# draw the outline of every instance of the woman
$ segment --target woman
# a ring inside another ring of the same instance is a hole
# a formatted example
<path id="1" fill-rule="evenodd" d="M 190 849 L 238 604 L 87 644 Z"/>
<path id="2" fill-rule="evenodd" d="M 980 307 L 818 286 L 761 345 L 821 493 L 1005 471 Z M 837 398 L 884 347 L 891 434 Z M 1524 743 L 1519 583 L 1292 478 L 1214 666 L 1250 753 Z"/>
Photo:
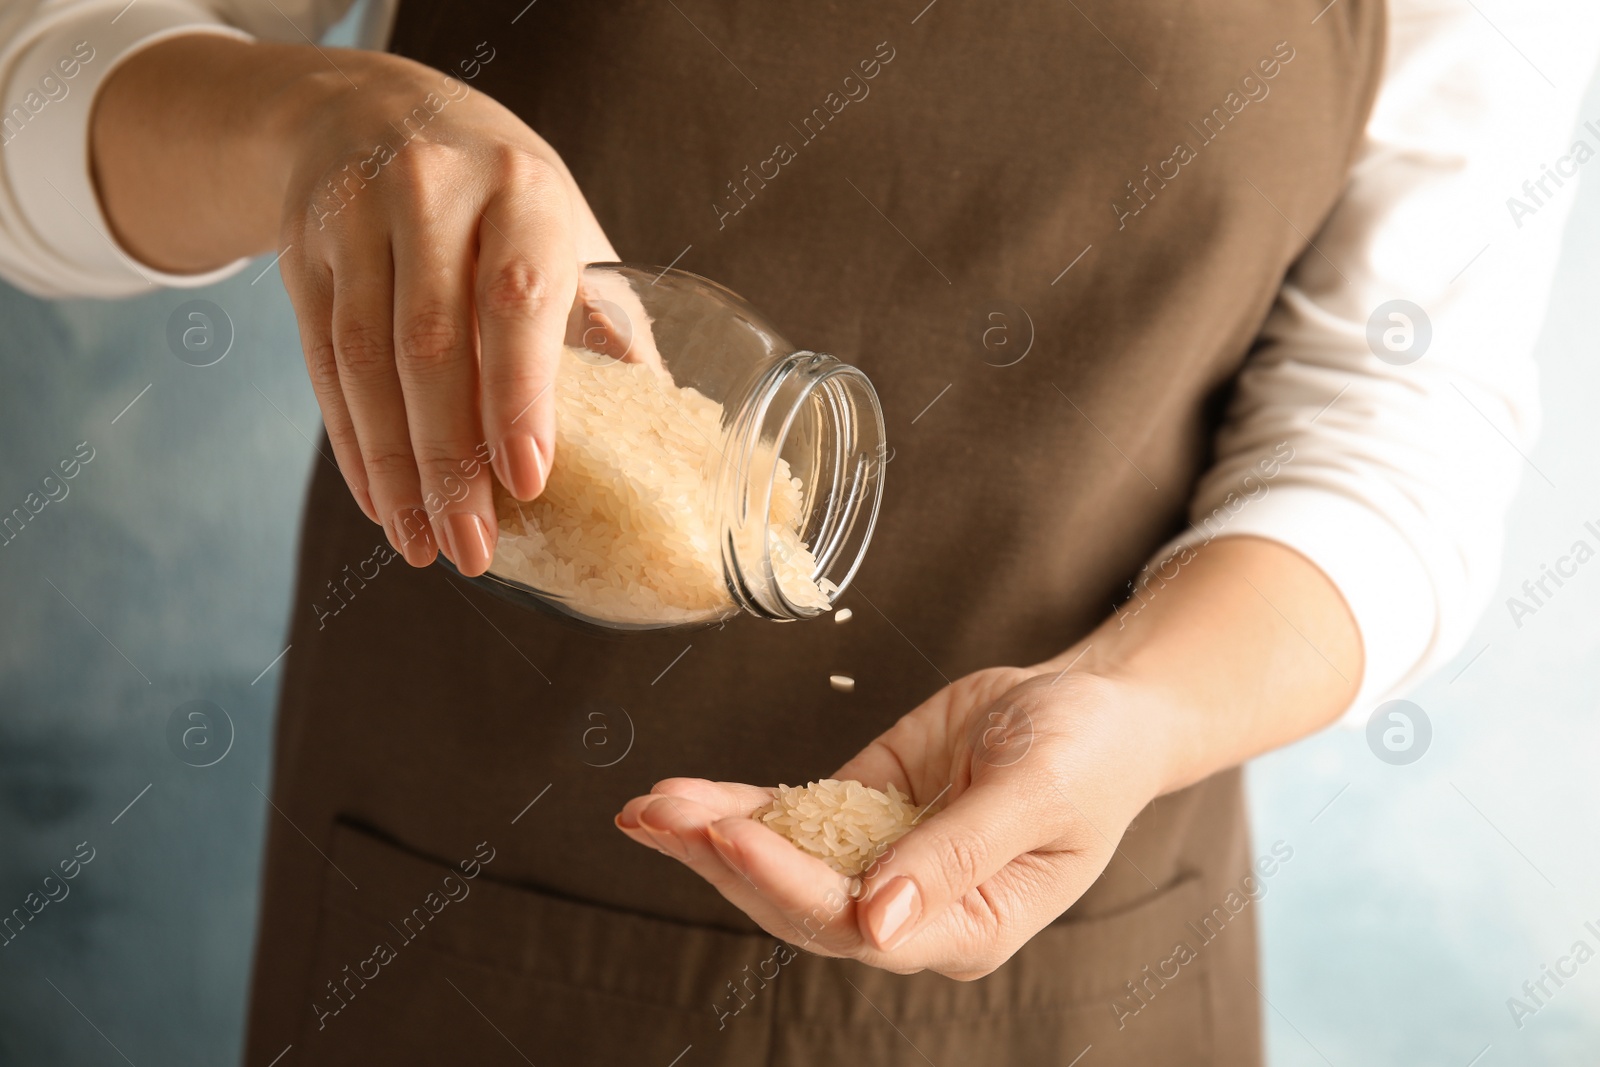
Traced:
<path id="1" fill-rule="evenodd" d="M 1522 462 L 1495 425 L 1527 441 L 1534 413 L 1526 362 L 1534 323 L 1554 257 L 1554 225 L 1476 261 L 1484 226 L 1503 221 L 1498 161 L 1562 143 L 1576 99 L 1533 82 L 1470 6 L 1235 0 L 1199 9 L 1093 5 L 776 11 L 727 3 L 450 9 L 414 0 L 400 4 L 387 56 L 310 45 L 344 5 L 51 3 L 13 16 L 3 69 L 11 93 L 78 80 L 9 126 L 0 265 L 37 293 L 118 293 L 207 282 L 272 249 L 294 303 L 332 457 L 312 477 L 283 695 L 248 1063 L 1228 1063 L 1261 1062 L 1252 900 L 1294 847 L 1250 848 L 1238 765 L 1372 704 L 1453 653 L 1494 578 L 1498 524 Z M 741 623 L 701 634 L 602 640 L 518 611 L 430 567 L 440 551 L 468 576 L 487 569 L 495 538 L 490 478 L 532 500 L 556 463 L 549 383 L 582 262 L 674 263 L 730 285 L 796 338 L 862 366 L 882 393 L 894 445 L 881 524 L 842 625 Z M 894 785 L 939 807 L 852 886 L 747 818 L 773 784 L 831 776 Z M 1510 28 L 1575 87 L 1593 62 L 1595 15 L 1550 3 L 1525 9 Z M 392 551 L 409 563 L 349 587 L 346 567 Z M 333 584 L 349 595 L 336 619 L 316 610 Z M 830 672 L 858 680 L 850 695 L 826 687 Z"/>

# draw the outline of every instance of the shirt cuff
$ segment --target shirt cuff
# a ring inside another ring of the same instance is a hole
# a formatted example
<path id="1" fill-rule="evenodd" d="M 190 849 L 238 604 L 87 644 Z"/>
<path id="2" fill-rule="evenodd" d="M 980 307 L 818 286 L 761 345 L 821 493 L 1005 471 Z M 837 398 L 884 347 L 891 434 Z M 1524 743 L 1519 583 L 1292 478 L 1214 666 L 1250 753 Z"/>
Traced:
<path id="1" fill-rule="evenodd" d="M 1193 527 L 1172 541 L 1154 559 L 1162 561 L 1183 547 L 1194 548 L 1225 536 L 1254 536 L 1280 543 L 1300 553 L 1324 573 L 1340 593 L 1359 627 L 1364 653 L 1364 669 L 1357 695 L 1342 716 L 1345 725 L 1359 725 L 1376 705 L 1394 693 L 1408 679 L 1435 640 L 1437 596 L 1417 551 L 1397 529 L 1368 507 L 1337 492 L 1300 486 L 1275 487 L 1256 499 L 1230 494 L 1236 510 L 1223 503 L 1198 527 Z"/>
<path id="2" fill-rule="evenodd" d="M 113 0 L 107 3 L 75 5 L 56 18 L 43 21 L 13 63 L 0 60 L 0 70 L 9 68 L 7 96 L 32 114 L 20 128 L 6 130 L 5 168 L 18 220 L 27 228 L 31 253 L 38 261 L 28 273 L 77 296 L 124 296 L 159 287 L 196 287 L 211 284 L 243 268 L 248 257 L 203 273 L 169 274 L 139 262 L 117 241 L 102 210 L 92 175 L 89 135 L 91 112 L 101 85 L 124 60 L 158 41 L 183 34 L 210 33 L 253 41 L 244 31 L 209 19 L 211 12 L 187 5 Z"/>

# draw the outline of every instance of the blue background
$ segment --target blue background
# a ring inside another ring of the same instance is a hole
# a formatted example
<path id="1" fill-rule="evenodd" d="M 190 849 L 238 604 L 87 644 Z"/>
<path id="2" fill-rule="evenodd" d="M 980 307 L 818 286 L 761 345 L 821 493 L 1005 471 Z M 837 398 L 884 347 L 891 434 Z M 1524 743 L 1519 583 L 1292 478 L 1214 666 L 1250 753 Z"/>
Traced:
<path id="1" fill-rule="evenodd" d="M 1250 768 L 1258 852 L 1280 838 L 1296 849 L 1295 858 L 1272 880 L 1263 908 L 1269 1046 L 1273 1065 L 1443 1065 L 1572 1064 L 1595 1063 L 1600 1052 L 1600 957 L 1588 962 L 1517 1028 L 1506 1002 L 1581 939 L 1600 952 L 1600 939 L 1584 930 L 1586 920 L 1600 929 L 1600 795 L 1594 787 L 1600 766 L 1600 560 L 1592 560 L 1518 628 L 1505 602 L 1582 539 L 1600 548 L 1586 521 L 1600 529 L 1600 361 L 1596 361 L 1600 279 L 1600 183 L 1589 173 L 1575 192 L 1558 276 L 1538 348 L 1545 422 L 1531 459 L 1555 487 L 1528 469 L 1508 518 L 1508 537 L 1499 590 L 1459 658 L 1408 696 L 1429 715 L 1435 734 L 1425 757 L 1410 766 L 1390 766 L 1374 758 L 1360 730 L 1333 730 L 1259 760 Z M 1600 81 L 1590 85 L 1579 115 L 1600 122 Z M 1483 256 L 1517 256 L 1515 235 L 1492 244 Z"/>
<path id="2" fill-rule="evenodd" d="M 12 909 L 84 840 L 96 851 L 64 900 L 52 904 L 0 953 L 0 1065 L 122 1063 L 199 1066 L 237 1059 L 256 906 L 272 719 L 289 603 L 295 535 L 319 417 L 302 366 L 289 302 L 267 260 L 202 293 L 159 293 L 122 303 L 40 302 L 0 287 L 0 512 L 10 512 L 83 440 L 96 450 L 61 501 L 52 503 L 0 552 L 0 842 L 0 913 Z M 1512 514 L 1502 590 L 1460 659 L 1412 695 L 1434 722 L 1433 746 L 1419 763 L 1396 768 L 1373 758 L 1360 731 L 1333 730 L 1257 762 L 1250 771 L 1259 852 L 1281 839 L 1295 850 L 1262 899 L 1269 1049 L 1276 1065 L 1578 1063 L 1600 1045 L 1600 961 L 1590 962 L 1519 1029 L 1505 1006 L 1519 988 L 1600 920 L 1594 781 L 1600 746 L 1594 703 L 1600 687 L 1600 564 L 1585 568 L 1519 630 L 1503 601 L 1600 518 L 1600 427 L 1593 415 L 1600 375 L 1596 349 L 1600 184 L 1578 190 L 1558 283 L 1540 346 L 1547 424 L 1534 459 L 1557 488 L 1529 472 Z M 169 313 L 196 295 L 223 307 L 238 331 L 231 353 L 202 370 L 175 360 L 164 340 Z M 227 758 L 209 769 L 183 764 L 167 745 L 168 716 L 189 699 L 212 699 L 228 712 L 235 737 Z M 1592 87 L 1582 114 L 1600 118 L 1600 92 Z M 1517 255 L 1513 238 L 1485 255 Z"/>

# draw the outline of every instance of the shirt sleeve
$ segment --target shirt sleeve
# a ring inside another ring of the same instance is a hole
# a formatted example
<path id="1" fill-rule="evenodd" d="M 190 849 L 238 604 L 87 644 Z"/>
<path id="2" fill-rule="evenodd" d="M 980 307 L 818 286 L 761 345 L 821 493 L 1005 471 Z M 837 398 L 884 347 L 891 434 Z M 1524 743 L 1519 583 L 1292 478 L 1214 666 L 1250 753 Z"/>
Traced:
<path id="1" fill-rule="evenodd" d="M 41 297 L 133 295 L 160 287 L 205 286 L 241 269 L 247 259 L 199 274 L 170 274 L 138 262 L 118 243 L 100 206 L 91 171 L 89 124 L 96 93 L 119 64 L 145 47 L 177 34 L 208 33 L 244 38 L 315 41 L 350 6 L 347 0 L 61 0 L 11 0 L 0 13 L 0 183 L 0 276 L 20 289 Z"/>
<path id="2" fill-rule="evenodd" d="M 1600 122 L 1573 136 L 1580 102 L 1600 49 L 1600 8 L 1564 0 L 1479 5 L 1470 0 L 1391 0 L 1385 71 L 1360 153 L 1339 204 L 1289 275 L 1243 372 L 1191 507 L 1192 526 L 1157 557 L 1222 536 L 1253 535 L 1286 544 L 1317 564 L 1339 589 L 1360 628 L 1366 659 L 1359 692 L 1346 714 L 1352 722 L 1441 665 L 1462 647 L 1497 585 L 1506 512 L 1521 478 L 1543 479 L 1530 457 L 1539 419 L 1534 350 L 1579 169 L 1600 147 Z"/>

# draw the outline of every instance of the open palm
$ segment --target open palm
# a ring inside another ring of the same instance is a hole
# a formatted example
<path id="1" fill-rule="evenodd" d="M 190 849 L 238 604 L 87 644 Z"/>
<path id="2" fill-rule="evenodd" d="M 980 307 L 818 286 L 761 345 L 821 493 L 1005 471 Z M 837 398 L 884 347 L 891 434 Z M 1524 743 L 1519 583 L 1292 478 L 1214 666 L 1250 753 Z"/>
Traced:
<path id="1" fill-rule="evenodd" d="M 1139 770 L 1138 721 L 1117 682 L 1068 671 L 1001 667 L 966 675 L 917 707 L 830 776 L 881 788 L 892 783 L 918 804 L 938 807 L 879 855 L 860 879 L 845 877 L 749 816 L 772 799 L 773 788 L 689 778 L 667 779 L 623 807 L 616 824 L 635 841 L 661 850 L 687 864 L 772 935 L 819 954 L 850 957 L 900 974 L 929 969 L 964 980 L 988 974 L 1075 901 L 1104 869 L 1128 823 L 1156 792 Z"/>

